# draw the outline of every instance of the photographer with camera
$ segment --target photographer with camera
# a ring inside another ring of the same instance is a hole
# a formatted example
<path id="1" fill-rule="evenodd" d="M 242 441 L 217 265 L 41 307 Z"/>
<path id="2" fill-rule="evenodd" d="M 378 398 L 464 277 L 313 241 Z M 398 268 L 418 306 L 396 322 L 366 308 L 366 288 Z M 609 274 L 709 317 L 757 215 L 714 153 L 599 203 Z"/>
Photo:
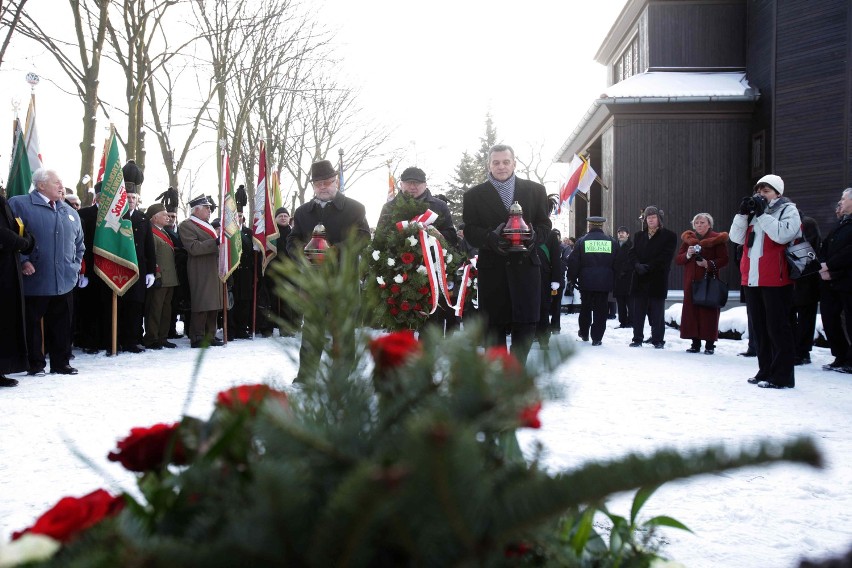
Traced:
<path id="1" fill-rule="evenodd" d="M 719 233 L 712 230 L 714 220 L 709 213 L 698 213 L 692 220 L 693 230 L 688 230 L 681 234 L 682 243 L 675 259 L 676 264 L 684 266 L 684 298 L 680 328 L 680 337 L 692 340 L 691 347 L 686 350 L 690 353 L 699 353 L 701 349 L 701 340 L 705 341 L 705 354 L 712 355 L 715 351 L 715 343 L 718 338 L 718 329 L 720 308 L 698 306 L 693 303 L 692 292 L 692 283 L 704 279 L 709 274 L 718 278 L 720 269 L 728 265 L 728 233 Z"/>
<path id="2" fill-rule="evenodd" d="M 784 182 L 779 176 L 770 174 L 762 177 L 755 186 L 754 195 L 743 199 L 730 229 L 730 240 L 743 246 L 743 253 L 740 261 L 741 283 L 744 288 L 748 315 L 757 338 L 759 371 L 747 381 L 762 388 L 782 389 L 794 387 L 794 337 L 789 315 L 793 299 L 793 287 L 785 255 L 786 245 L 801 235 L 801 220 L 798 208 L 784 196 Z"/>

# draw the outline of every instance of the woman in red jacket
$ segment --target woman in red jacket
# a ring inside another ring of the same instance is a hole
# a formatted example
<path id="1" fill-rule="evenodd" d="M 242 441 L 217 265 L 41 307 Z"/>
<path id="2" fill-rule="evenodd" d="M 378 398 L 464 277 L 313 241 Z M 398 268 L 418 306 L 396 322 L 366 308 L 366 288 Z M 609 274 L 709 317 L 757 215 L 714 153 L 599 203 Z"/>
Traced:
<path id="1" fill-rule="evenodd" d="M 728 233 L 712 231 L 713 219 L 709 213 L 698 213 L 693 219 L 692 223 L 694 230 L 687 230 L 681 235 L 682 241 L 675 262 L 684 267 L 684 301 L 682 311 L 679 337 L 692 340 L 692 345 L 686 352 L 697 353 L 701 351 L 701 340 L 705 341 L 705 354 L 712 355 L 715 349 L 715 343 L 718 337 L 718 328 L 720 309 L 694 305 L 692 301 L 692 282 L 703 279 L 708 272 L 718 276 L 719 270 L 728 264 Z"/>

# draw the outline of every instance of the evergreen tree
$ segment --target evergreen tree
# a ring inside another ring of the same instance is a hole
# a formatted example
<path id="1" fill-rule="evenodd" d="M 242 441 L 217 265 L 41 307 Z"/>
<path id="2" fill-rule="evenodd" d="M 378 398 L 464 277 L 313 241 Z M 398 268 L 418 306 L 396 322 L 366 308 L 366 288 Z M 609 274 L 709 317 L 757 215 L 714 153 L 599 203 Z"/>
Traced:
<path id="1" fill-rule="evenodd" d="M 463 194 L 470 188 L 486 180 L 488 168 L 488 154 L 491 147 L 497 143 L 497 133 L 491 115 L 486 113 L 485 134 L 480 139 L 480 148 L 474 157 L 467 150 L 463 154 L 461 159 L 455 170 L 455 175 L 450 185 L 451 189 L 447 192 L 447 196 L 452 202 L 449 206 L 456 224 L 462 221 L 462 206 Z"/>

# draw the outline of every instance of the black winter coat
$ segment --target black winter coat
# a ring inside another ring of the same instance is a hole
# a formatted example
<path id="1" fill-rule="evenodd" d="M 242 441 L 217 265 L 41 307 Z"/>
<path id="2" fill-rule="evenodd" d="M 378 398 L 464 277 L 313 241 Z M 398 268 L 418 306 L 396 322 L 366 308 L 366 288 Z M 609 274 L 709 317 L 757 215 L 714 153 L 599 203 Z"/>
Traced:
<path id="1" fill-rule="evenodd" d="M 304 246 L 310 241 L 314 227 L 321 222 L 325 226 L 328 243 L 333 246 L 339 244 L 354 231 L 353 237 L 363 239 L 365 243 L 370 241 L 370 230 L 365 214 L 365 208 L 361 203 L 338 192 L 334 199 L 323 208 L 312 199 L 298 207 L 294 212 L 292 229 L 287 238 L 286 247 L 288 255 L 292 258 L 302 254 Z"/>
<path id="2" fill-rule="evenodd" d="M 838 225 L 832 230 L 823 242 L 820 252 L 820 261 L 826 263 L 832 280 L 826 282 L 833 291 L 852 292 L 852 215 L 846 215 L 840 220 Z"/>
<path id="3" fill-rule="evenodd" d="M 429 209 L 438 214 L 438 218 L 432 225 L 438 230 L 451 246 L 456 247 L 459 245 L 459 241 L 456 229 L 453 223 L 452 215 L 446 202 L 433 196 L 427 188 L 417 199 L 426 203 Z M 391 202 L 386 203 L 382 208 L 377 225 L 377 232 L 384 224 L 395 223 L 404 219 L 391 219 L 389 211 L 392 205 L 403 193 L 399 193 Z"/>
<path id="4" fill-rule="evenodd" d="M 540 259 L 534 252 L 502 254 L 491 248 L 488 242 L 488 235 L 508 219 L 508 211 L 496 190 L 489 181 L 469 189 L 463 196 L 463 215 L 465 237 L 471 245 L 479 249 L 478 266 L 479 295 L 481 308 L 486 311 L 490 323 L 494 325 L 513 323 L 535 323 L 539 320 L 540 297 Z M 529 180 L 516 178 L 514 198 L 522 207 L 524 220 L 536 233 L 532 248 L 542 244 L 552 228 L 548 212 L 548 202 L 544 186 Z"/>
<path id="5" fill-rule="evenodd" d="M 25 229 L 23 236 L 19 235 L 17 224 L 15 217 L 6 199 L 0 195 L 0 310 L 3 314 L 4 323 L 0 328 L 0 374 L 9 374 L 28 370 L 28 362 L 25 330 L 24 307 L 20 253 L 26 254 L 32 251 L 35 243 L 34 237 Z"/>
<path id="6" fill-rule="evenodd" d="M 633 264 L 630 259 L 631 250 L 633 246 L 632 242 L 629 238 L 623 243 L 618 243 L 613 266 L 615 281 L 613 292 L 615 296 L 626 296 L 630 294 L 633 276 Z"/>
<path id="7" fill-rule="evenodd" d="M 650 239 L 647 230 L 640 231 L 634 234 L 633 245 L 630 254 L 631 263 L 634 269 L 631 291 L 631 295 L 641 295 L 653 298 L 666 298 L 668 291 L 668 279 L 673 259 L 678 243 L 678 236 L 672 231 L 661 226 Z M 636 270 L 636 264 L 647 264 L 649 269 L 646 274 L 640 275 Z"/>
<path id="8" fill-rule="evenodd" d="M 543 244 L 538 246 L 536 250 L 541 262 L 542 287 L 550 290 L 550 282 L 556 282 L 562 284 L 564 276 L 564 266 L 562 262 L 561 251 L 561 245 L 558 231 L 551 230 L 548 235 Z"/>
<path id="9" fill-rule="evenodd" d="M 818 304 L 820 297 L 820 285 L 821 279 L 818 273 L 815 273 L 793 281 L 794 287 L 793 302 L 795 306 L 804 306 Z M 821 236 L 818 224 L 812 217 L 802 216 L 803 238 L 812 245 L 815 251 L 820 251 L 821 247 Z"/>
<path id="10" fill-rule="evenodd" d="M 617 241 L 605 234 L 601 228 L 593 228 L 576 242 L 575 246 L 568 260 L 568 268 L 567 277 L 569 281 L 577 281 L 577 287 L 583 292 L 612 292 L 614 287 L 614 264 Z"/>
<path id="11" fill-rule="evenodd" d="M 137 258 L 137 265 L 139 269 L 139 279 L 120 299 L 144 303 L 146 293 L 145 278 L 146 274 L 156 274 L 156 256 L 150 222 L 146 216 L 136 208 L 130 216 L 133 230 L 135 247 Z"/>

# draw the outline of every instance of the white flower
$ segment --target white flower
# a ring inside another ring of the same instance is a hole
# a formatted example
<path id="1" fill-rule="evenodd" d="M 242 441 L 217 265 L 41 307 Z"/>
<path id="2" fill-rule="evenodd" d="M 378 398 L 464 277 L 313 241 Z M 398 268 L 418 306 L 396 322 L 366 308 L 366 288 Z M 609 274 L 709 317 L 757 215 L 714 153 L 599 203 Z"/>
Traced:
<path id="1" fill-rule="evenodd" d="M 385 282 L 382 276 L 378 276 L 376 279 L 378 284 L 381 286 L 385 286 Z"/>
<path id="2" fill-rule="evenodd" d="M 397 274 L 394 278 L 394 282 L 398 284 L 402 284 L 404 282 L 404 278 L 401 274 Z"/>
<path id="3" fill-rule="evenodd" d="M 409 236 L 407 240 L 408 240 L 410 246 L 412 247 L 416 247 L 418 243 L 418 239 L 417 238 L 413 236 Z"/>
<path id="4" fill-rule="evenodd" d="M 388 258 L 387 261 L 388 266 L 391 267 L 395 266 L 396 262 L 393 258 Z"/>
<path id="5" fill-rule="evenodd" d="M 453 259 L 453 255 L 452 254 L 448 254 L 450 255 L 447 255 L 446 260 L 445 258 L 446 263 L 451 263 Z"/>
<path id="6" fill-rule="evenodd" d="M 427 271 L 426 267 L 424 265 L 420 265 L 416 270 L 416 272 L 421 274 L 425 274 Z"/>
<path id="7" fill-rule="evenodd" d="M 445 258 L 448 254 L 448 250 L 446 248 L 442 248 L 442 253 Z"/>
<path id="8" fill-rule="evenodd" d="M 59 542 L 47 536 L 39 534 L 26 533 L 17 540 L 4 545 L 0 546 L 0 567 L 11 567 L 26 563 L 44 561 L 49 559 L 58 551 L 61 546 Z"/>
<path id="9" fill-rule="evenodd" d="M 372 254 L 372 258 L 376 261 L 378 261 L 380 258 L 380 252 L 377 250 L 373 250 Z"/>

